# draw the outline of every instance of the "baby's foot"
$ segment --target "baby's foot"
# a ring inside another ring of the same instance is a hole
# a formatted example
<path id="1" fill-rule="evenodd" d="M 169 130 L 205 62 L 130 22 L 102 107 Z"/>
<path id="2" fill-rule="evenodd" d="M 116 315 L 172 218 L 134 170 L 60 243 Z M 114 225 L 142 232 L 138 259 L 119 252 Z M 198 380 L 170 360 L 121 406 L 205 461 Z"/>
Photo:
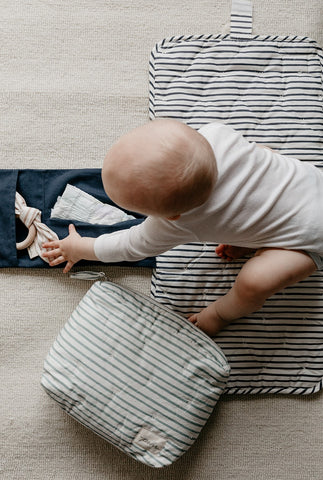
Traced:
<path id="1" fill-rule="evenodd" d="M 218 332 L 228 325 L 229 322 L 227 322 L 219 316 L 213 303 L 205 308 L 200 312 L 189 317 L 189 321 L 199 328 L 211 337 L 215 336 Z"/>
<path id="2" fill-rule="evenodd" d="M 237 246 L 233 246 L 225 244 L 220 244 L 216 247 L 215 251 L 218 256 L 223 259 L 229 261 L 240 258 L 244 256 L 253 252 L 254 250 L 250 248 L 241 247 Z"/>

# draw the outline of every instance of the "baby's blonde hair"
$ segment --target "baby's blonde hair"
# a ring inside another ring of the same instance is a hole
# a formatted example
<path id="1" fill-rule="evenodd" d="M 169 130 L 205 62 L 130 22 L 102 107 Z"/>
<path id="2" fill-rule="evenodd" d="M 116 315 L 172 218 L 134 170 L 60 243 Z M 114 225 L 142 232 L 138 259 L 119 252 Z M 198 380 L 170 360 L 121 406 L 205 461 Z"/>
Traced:
<path id="1" fill-rule="evenodd" d="M 103 183 L 107 193 L 114 202 L 126 209 L 142 213 L 167 217 L 171 217 L 181 214 L 202 204 L 206 201 L 210 194 L 217 178 L 217 168 L 212 148 L 204 137 L 195 130 L 180 122 L 168 119 L 158 119 L 134 130 L 122 137 L 111 149 L 108 153 L 105 160 L 102 173 Z"/>

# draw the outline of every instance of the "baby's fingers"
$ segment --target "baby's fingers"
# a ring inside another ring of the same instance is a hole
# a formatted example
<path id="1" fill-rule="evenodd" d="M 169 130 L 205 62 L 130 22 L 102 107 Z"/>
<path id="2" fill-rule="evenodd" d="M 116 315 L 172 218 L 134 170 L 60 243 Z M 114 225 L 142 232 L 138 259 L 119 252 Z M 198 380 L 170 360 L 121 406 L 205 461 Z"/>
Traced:
<path id="1" fill-rule="evenodd" d="M 51 261 L 49 262 L 50 266 L 56 266 L 64 262 L 66 262 L 66 258 L 63 256 L 61 255 L 57 257 L 49 260 Z M 50 251 L 49 253 L 51 253 Z"/>
<path id="2" fill-rule="evenodd" d="M 64 269 L 63 268 L 63 273 L 68 273 L 71 269 L 75 263 L 76 262 L 68 261 Z"/>
<path id="3" fill-rule="evenodd" d="M 42 252 L 42 256 L 48 258 L 53 258 L 57 257 L 61 255 L 61 252 L 59 248 L 52 248 L 48 250 Z M 44 246 L 43 247 L 44 249 Z"/>
<path id="4" fill-rule="evenodd" d="M 42 245 L 42 247 L 46 249 L 50 249 L 59 248 L 60 243 L 58 242 L 60 241 L 55 240 L 54 241 L 44 242 Z"/>

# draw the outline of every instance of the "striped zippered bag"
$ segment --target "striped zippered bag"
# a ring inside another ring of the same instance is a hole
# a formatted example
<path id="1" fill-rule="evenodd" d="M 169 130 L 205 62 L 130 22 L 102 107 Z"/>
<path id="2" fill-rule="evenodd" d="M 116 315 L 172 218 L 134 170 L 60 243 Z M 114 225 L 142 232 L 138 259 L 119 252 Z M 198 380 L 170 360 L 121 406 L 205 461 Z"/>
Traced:
<path id="1" fill-rule="evenodd" d="M 45 361 L 41 383 L 48 394 L 72 417 L 132 457 L 150 466 L 161 467 L 171 464 L 193 444 L 213 410 L 226 385 L 230 370 L 229 366 L 221 350 L 212 340 L 182 317 L 148 297 L 112 283 L 105 281 L 95 283 L 83 298 L 56 339 Z"/>

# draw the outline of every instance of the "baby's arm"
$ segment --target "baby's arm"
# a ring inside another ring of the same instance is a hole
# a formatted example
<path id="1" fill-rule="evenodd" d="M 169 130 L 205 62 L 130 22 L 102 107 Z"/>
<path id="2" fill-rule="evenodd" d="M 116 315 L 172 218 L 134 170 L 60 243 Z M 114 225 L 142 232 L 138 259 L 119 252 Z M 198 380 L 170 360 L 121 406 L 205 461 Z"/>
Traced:
<path id="1" fill-rule="evenodd" d="M 75 263 L 82 259 L 99 261 L 107 263 L 112 263 L 125 261 L 134 262 L 150 256 L 155 256 L 179 244 L 197 240 L 193 234 L 182 227 L 177 227 L 175 221 L 171 221 L 155 217 L 148 217 L 145 221 L 128 229 L 112 232 L 114 233 L 104 234 L 96 238 L 82 237 L 77 233 L 74 226 L 70 224 L 69 231 L 69 236 L 62 240 L 44 243 L 43 248 L 49 250 L 41 255 L 48 258 L 50 266 L 55 266 L 67 261 L 67 263 L 63 271 L 67 273 Z"/>
<path id="2" fill-rule="evenodd" d="M 69 225 L 69 235 L 64 239 L 44 243 L 43 248 L 48 250 L 42 254 L 42 256 L 48 258 L 50 266 L 55 266 L 65 262 L 67 262 L 63 272 L 65 273 L 69 272 L 73 265 L 82 259 L 87 260 L 98 260 L 94 252 L 94 246 L 95 238 L 85 237 L 81 237 L 77 232 L 73 224 Z"/>

